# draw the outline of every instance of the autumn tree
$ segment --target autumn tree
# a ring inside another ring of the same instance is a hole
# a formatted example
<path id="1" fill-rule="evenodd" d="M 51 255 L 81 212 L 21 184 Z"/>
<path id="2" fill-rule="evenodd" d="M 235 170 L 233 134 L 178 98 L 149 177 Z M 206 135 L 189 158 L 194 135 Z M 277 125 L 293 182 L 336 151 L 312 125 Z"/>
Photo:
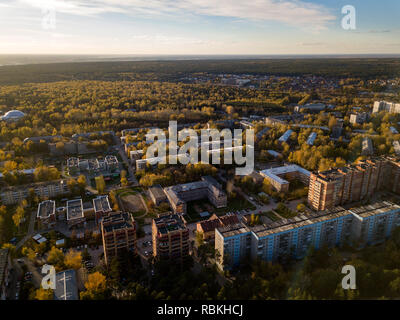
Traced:
<path id="1" fill-rule="evenodd" d="M 82 300 L 104 300 L 106 297 L 106 278 L 102 273 L 98 272 L 94 272 L 88 276 L 88 280 L 87 281 L 84 285 L 86 289 L 86 291 L 81 292 L 80 295 Z"/>
<path id="2" fill-rule="evenodd" d="M 64 263 L 67 268 L 76 269 L 77 269 L 81 268 L 82 264 L 82 256 L 80 252 L 77 252 L 71 249 L 72 250 L 69 250 L 65 256 Z"/>

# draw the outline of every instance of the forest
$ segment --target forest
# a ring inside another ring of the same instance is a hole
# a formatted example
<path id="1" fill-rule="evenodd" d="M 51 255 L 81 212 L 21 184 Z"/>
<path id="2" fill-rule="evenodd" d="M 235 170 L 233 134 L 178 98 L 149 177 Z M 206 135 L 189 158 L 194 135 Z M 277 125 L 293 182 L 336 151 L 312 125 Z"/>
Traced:
<path id="1" fill-rule="evenodd" d="M 398 76 L 400 72 L 400 59 L 388 58 L 332 58 L 316 59 L 304 58 L 302 59 L 256 59 L 212 60 L 161 61 L 139 61 L 133 62 L 127 61 L 109 62 L 62 63 L 9 66 L 0 67 L 0 84 L 18 84 L 34 82 L 47 82 L 71 80 L 94 80 L 115 81 L 134 80 L 163 81 L 174 81 L 184 75 L 192 73 L 210 73 L 219 74 L 223 73 L 244 74 L 252 74 L 299 75 L 310 74 L 342 78 L 355 76 L 366 79 L 379 77 L 384 78 Z"/>

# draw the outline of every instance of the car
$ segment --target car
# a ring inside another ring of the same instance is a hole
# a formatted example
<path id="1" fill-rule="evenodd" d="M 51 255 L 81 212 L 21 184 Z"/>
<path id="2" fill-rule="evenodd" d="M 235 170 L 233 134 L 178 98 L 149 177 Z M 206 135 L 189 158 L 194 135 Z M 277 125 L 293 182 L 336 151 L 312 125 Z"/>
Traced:
<path id="1" fill-rule="evenodd" d="M 24 260 L 22 259 L 17 259 L 17 262 L 20 263 L 24 263 Z"/>

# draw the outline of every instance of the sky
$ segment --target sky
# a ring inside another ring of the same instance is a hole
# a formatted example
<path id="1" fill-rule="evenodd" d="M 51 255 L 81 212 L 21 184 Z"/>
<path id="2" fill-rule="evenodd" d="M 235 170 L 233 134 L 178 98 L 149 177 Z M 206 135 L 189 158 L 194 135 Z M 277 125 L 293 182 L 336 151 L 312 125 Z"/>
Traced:
<path id="1" fill-rule="evenodd" d="M 103 54 L 140 55 L 153 54 L 157 55 L 256 54 L 400 54 L 400 0 L 335 0 L 154 0 L 0 0 L 0 54 Z M 346 30 L 342 26 L 343 13 L 342 8 L 347 5 L 352 5 L 355 9 L 355 29 Z"/>

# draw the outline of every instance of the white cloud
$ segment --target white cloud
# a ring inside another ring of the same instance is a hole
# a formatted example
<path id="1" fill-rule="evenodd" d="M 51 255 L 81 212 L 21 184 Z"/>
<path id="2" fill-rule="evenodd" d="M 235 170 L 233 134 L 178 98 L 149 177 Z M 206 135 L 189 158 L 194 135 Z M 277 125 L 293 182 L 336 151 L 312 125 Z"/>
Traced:
<path id="1" fill-rule="evenodd" d="M 240 0 L 15 0 L 21 3 L 28 4 L 34 7 L 41 8 L 50 8 L 54 7 L 58 12 L 79 15 L 96 15 L 106 13 L 120 13 L 134 15 L 179 15 L 192 14 L 233 18 L 260 21 L 273 21 L 304 28 L 318 30 L 325 28 L 328 23 L 336 19 L 326 8 L 320 5 L 300 0 L 254 0 L 250 1 Z"/>

